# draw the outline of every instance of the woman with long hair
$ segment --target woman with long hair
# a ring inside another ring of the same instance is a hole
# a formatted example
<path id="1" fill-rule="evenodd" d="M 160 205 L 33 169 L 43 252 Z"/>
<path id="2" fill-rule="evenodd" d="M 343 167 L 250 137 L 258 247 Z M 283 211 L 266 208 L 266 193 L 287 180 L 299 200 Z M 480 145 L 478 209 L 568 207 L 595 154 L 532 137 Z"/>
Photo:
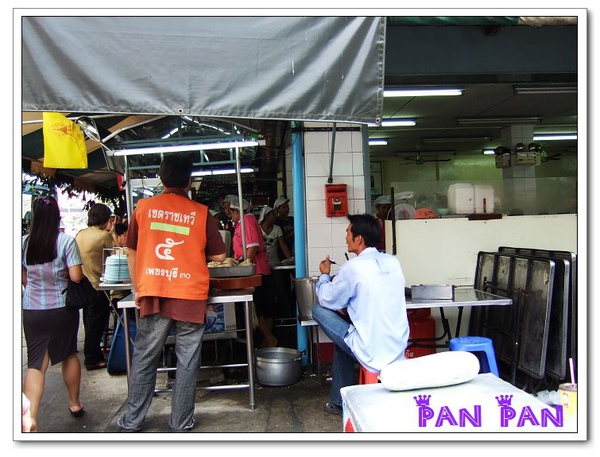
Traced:
<path id="1" fill-rule="evenodd" d="M 45 386 L 45 375 L 50 363 L 54 365 L 61 362 L 63 379 L 68 393 L 70 415 L 76 418 L 83 417 L 84 409 L 80 399 L 81 366 L 77 354 L 77 335 L 79 327 L 79 309 L 66 308 L 63 292 L 67 287 L 69 278 L 75 282 L 81 281 L 83 275 L 81 257 L 75 240 L 72 236 L 59 231 L 60 213 L 57 202 L 53 197 L 39 197 L 33 201 L 33 215 L 30 233 L 22 238 L 22 283 L 24 287 L 22 302 L 22 311 L 23 325 L 27 348 L 27 361 L 28 367 L 24 381 L 23 392 L 30 401 L 31 431 L 37 431 L 37 415 Z"/>

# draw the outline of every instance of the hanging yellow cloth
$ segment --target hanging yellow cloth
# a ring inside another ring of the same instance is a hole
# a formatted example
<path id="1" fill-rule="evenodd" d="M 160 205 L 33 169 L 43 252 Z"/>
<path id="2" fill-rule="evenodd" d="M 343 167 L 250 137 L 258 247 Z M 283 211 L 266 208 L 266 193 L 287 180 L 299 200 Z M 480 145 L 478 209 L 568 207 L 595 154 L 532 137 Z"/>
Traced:
<path id="1" fill-rule="evenodd" d="M 74 169 L 86 169 L 88 165 L 87 150 L 84 135 L 80 127 L 60 113 L 50 112 L 43 112 L 44 161 L 44 167 L 51 168 Z"/>

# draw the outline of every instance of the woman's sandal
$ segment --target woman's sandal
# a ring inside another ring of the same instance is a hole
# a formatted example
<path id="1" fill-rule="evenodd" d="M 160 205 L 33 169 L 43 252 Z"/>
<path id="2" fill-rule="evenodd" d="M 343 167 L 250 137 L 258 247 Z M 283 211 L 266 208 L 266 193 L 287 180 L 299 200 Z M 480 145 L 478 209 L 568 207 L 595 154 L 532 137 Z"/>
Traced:
<path id="1" fill-rule="evenodd" d="M 78 419 L 84 416 L 85 412 L 84 408 L 82 406 L 82 408 L 76 411 L 72 411 L 69 407 L 69 411 L 72 417 Z"/>
<path id="2" fill-rule="evenodd" d="M 98 362 L 91 364 L 85 364 L 85 367 L 87 371 L 89 371 L 106 368 L 107 366 L 107 362 L 105 361 L 98 361 Z"/>

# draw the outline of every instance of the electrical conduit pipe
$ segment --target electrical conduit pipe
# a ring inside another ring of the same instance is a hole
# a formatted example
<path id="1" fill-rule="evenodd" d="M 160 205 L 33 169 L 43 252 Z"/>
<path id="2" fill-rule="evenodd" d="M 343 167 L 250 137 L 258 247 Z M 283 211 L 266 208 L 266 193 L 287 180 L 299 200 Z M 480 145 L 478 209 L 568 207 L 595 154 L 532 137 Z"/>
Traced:
<path id="1" fill-rule="evenodd" d="M 306 257 L 306 240 L 305 227 L 306 213 L 304 179 L 304 173 L 303 140 L 300 122 L 293 121 L 291 138 L 292 140 L 292 174 L 294 210 L 294 228 L 295 272 L 296 278 L 302 278 L 307 276 Z M 302 357 L 302 367 L 307 366 L 309 361 L 308 356 L 308 344 L 307 329 L 301 326 L 297 318 L 297 348 L 300 352 Z M 296 310 L 298 314 L 297 303 L 296 305 Z"/>

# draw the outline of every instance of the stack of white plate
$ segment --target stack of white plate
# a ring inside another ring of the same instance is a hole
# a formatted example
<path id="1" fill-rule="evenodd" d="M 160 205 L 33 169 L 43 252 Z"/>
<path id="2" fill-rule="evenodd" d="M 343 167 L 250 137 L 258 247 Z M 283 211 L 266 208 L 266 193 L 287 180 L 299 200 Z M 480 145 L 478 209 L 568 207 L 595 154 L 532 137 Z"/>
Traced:
<path id="1" fill-rule="evenodd" d="M 127 257 L 122 254 L 115 254 L 106 258 L 105 270 L 103 280 L 107 283 L 113 283 L 130 282 L 130 277 L 127 262 Z"/>

